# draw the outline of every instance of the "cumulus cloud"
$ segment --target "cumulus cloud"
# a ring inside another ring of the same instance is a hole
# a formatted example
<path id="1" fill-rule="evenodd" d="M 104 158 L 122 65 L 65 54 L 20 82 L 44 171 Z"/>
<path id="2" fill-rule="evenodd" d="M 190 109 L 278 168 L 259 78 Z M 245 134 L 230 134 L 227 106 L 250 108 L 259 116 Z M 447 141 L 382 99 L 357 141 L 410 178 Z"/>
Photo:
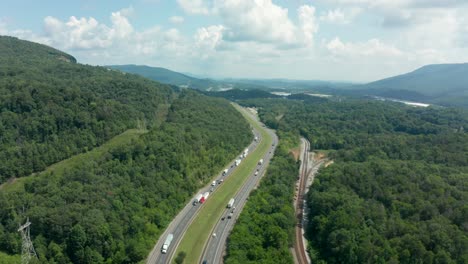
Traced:
<path id="1" fill-rule="evenodd" d="M 332 55 L 345 58 L 356 57 L 360 58 L 363 57 L 369 57 L 373 56 L 384 57 L 397 57 L 403 55 L 403 52 L 394 46 L 383 43 L 380 39 L 371 39 L 367 41 L 363 42 L 342 42 L 338 36 L 333 39 L 326 44 L 326 48 Z"/>
<path id="2" fill-rule="evenodd" d="M 180 24 L 184 22 L 184 18 L 180 16 L 173 16 L 169 18 L 169 21 L 174 24 Z"/>
<path id="3" fill-rule="evenodd" d="M 356 16 L 361 13 L 362 9 L 358 8 L 354 7 L 356 8 L 347 8 L 346 12 L 339 8 L 333 9 L 334 10 L 329 10 L 321 15 L 320 16 L 320 21 L 326 22 L 332 24 L 347 24 L 351 23 Z"/>
<path id="4" fill-rule="evenodd" d="M 313 42 L 314 36 L 317 32 L 319 27 L 316 21 L 315 12 L 315 8 L 311 6 L 306 5 L 302 5 L 298 10 L 298 14 L 301 27 L 302 31 L 305 41 L 306 44 L 312 44 Z"/>
<path id="5" fill-rule="evenodd" d="M 195 41 L 196 45 L 200 48 L 213 50 L 220 45 L 223 39 L 223 31 L 225 30 L 224 26 L 220 25 L 213 25 L 215 26 L 203 27 L 198 29 L 195 35 Z"/>
<path id="6" fill-rule="evenodd" d="M 179 5 L 185 12 L 189 14 L 193 14 L 206 15 L 211 13 L 211 9 L 209 5 L 209 1 L 205 0 L 177 0 L 177 1 Z"/>
<path id="7" fill-rule="evenodd" d="M 213 4 L 213 12 L 221 18 L 225 27 L 225 32 L 224 37 L 226 41 L 239 42 L 245 41 L 274 44 L 278 47 L 285 48 L 290 48 L 300 46 L 308 43 L 313 40 L 313 36 L 317 32 L 318 28 L 315 17 L 315 8 L 307 5 L 300 7 L 298 11 L 299 24 L 293 23 L 289 16 L 289 10 L 273 3 L 271 0 L 258 0 L 254 1 L 248 0 L 215 0 Z"/>
<path id="8" fill-rule="evenodd" d="M 111 46 L 115 40 L 124 39 L 133 33 L 133 28 L 124 14 L 129 12 L 128 10 L 124 10 L 124 12 L 119 11 L 111 13 L 111 26 L 99 23 L 95 18 L 77 18 L 74 16 L 70 17 L 67 22 L 63 22 L 56 18 L 48 16 L 44 19 L 44 23 L 45 37 L 48 38 L 53 45 L 57 45 L 66 49 L 83 49 L 106 48 Z"/>

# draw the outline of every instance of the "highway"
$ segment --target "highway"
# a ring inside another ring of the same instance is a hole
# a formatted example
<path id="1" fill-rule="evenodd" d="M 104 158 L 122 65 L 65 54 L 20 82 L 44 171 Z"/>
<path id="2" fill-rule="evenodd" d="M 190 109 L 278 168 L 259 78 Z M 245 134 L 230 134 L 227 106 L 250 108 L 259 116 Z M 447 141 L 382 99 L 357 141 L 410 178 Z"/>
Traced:
<path id="1" fill-rule="evenodd" d="M 264 174 L 271 158 L 278 143 L 278 139 L 273 130 L 266 129 L 272 138 L 274 143 L 270 147 L 269 151 L 262 157 L 264 161 L 262 165 L 257 164 L 256 170 L 252 171 L 250 176 L 242 187 L 237 193 L 235 197 L 235 202 L 234 204 L 235 208 L 234 212 L 231 208 L 226 208 L 221 219 L 219 219 L 213 231 L 216 236 L 212 235 L 205 246 L 200 263 L 204 261 L 208 263 L 222 263 L 226 245 L 227 238 L 235 223 L 250 193 L 258 184 L 261 178 Z M 231 219 L 227 217 L 233 212 Z M 258 175 L 255 175 L 255 171 L 258 171 Z"/>
<path id="2" fill-rule="evenodd" d="M 163 234 L 160 236 L 158 241 L 149 255 L 146 262 L 147 263 L 155 264 L 156 263 L 160 264 L 171 263 L 171 261 L 174 257 L 174 254 L 185 232 L 199 211 L 203 204 L 192 205 L 196 195 L 196 194 L 188 202 L 187 204 L 168 226 Z M 227 174 L 223 177 L 222 172 L 213 179 L 218 183 L 219 180 L 229 177 L 236 168 L 233 160 L 227 167 L 229 170 Z M 253 141 L 248 147 L 250 153 L 257 147 L 258 143 L 262 140 L 261 135 L 257 130 L 253 129 L 253 135 L 259 139 Z M 174 238 L 166 254 L 161 253 L 162 246 L 167 236 L 172 233 Z M 197 194 L 207 192 L 209 192 L 211 187 L 211 181 L 209 184 L 199 190 Z M 218 184 L 215 184 L 213 192 L 216 192 Z"/>

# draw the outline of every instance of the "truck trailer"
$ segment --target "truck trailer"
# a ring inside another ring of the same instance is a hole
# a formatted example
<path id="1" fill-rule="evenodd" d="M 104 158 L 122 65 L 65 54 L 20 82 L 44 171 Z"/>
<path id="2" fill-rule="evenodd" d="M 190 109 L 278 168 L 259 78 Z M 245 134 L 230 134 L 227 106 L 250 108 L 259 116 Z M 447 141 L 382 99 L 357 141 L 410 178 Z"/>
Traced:
<path id="1" fill-rule="evenodd" d="M 234 198 L 231 198 L 228 204 L 227 203 L 227 208 L 231 208 L 234 204 L 235 200 Z"/>
<path id="2" fill-rule="evenodd" d="M 193 205 L 195 205 L 199 203 L 202 197 L 202 194 L 198 194 L 195 198 L 193 202 Z"/>
<path id="3" fill-rule="evenodd" d="M 209 192 L 205 192 L 200 200 L 200 203 L 202 203 L 206 201 L 210 193 Z"/>
<path id="4" fill-rule="evenodd" d="M 173 239 L 173 234 L 169 234 L 166 239 L 162 247 L 161 252 L 164 254 L 166 254 L 169 247 Z"/>

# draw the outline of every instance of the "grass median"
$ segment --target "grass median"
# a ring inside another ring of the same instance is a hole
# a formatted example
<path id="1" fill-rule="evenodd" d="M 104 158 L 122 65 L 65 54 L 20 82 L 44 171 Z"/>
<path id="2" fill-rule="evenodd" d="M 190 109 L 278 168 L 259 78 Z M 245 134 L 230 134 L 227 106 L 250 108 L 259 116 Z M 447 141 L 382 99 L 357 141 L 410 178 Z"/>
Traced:
<path id="1" fill-rule="evenodd" d="M 259 160 L 265 155 L 272 143 L 272 139 L 265 129 L 244 112 L 245 111 L 236 106 L 236 108 L 240 111 L 250 124 L 258 130 L 261 134 L 262 139 L 256 149 L 246 157 L 230 176 L 226 178 L 224 182 L 218 187 L 216 191 L 212 193 L 199 212 L 187 230 L 178 247 L 173 259 L 181 252 L 186 252 L 185 263 L 198 263 L 205 245 L 215 225 L 225 210 L 227 204 L 231 198 L 235 197 L 235 195 L 255 169 Z"/>

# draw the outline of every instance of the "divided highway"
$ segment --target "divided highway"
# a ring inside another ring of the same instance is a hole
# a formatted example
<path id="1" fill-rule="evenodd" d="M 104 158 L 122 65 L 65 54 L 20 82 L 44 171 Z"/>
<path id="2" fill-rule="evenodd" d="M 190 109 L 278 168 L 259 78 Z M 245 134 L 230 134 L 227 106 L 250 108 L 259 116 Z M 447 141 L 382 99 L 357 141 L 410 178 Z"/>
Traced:
<path id="1" fill-rule="evenodd" d="M 155 263 L 171 263 L 178 246 L 188 228 L 200 211 L 204 204 L 193 204 L 195 197 L 193 197 L 169 225 L 165 231 L 160 237 L 158 241 L 149 255 L 146 263 L 154 264 Z M 277 138 L 273 131 L 268 131 L 268 135 L 271 135 L 274 141 L 274 146 L 272 146 L 269 152 L 267 152 L 264 158 L 265 161 L 258 176 L 254 176 L 254 170 L 251 176 L 239 191 L 236 197 L 235 206 L 236 207 L 235 216 L 237 216 L 251 189 L 255 186 L 257 181 L 263 173 L 264 168 L 273 154 L 274 148 L 277 144 Z M 216 199 L 216 193 L 219 186 L 221 180 L 228 179 L 236 169 L 235 160 L 227 167 L 228 171 L 223 177 L 223 172 L 214 179 L 216 182 L 215 187 L 210 184 L 200 189 L 198 193 L 210 192 L 212 188 L 212 196 L 207 199 Z M 257 119 L 250 114 L 248 114 L 251 120 L 255 120 L 253 132 L 256 139 L 248 147 L 249 153 L 252 153 L 263 139 L 259 129 L 266 129 L 259 126 Z M 171 245 L 169 246 L 166 254 L 161 253 L 161 249 L 166 238 L 169 234 L 173 234 L 173 239 Z M 233 227 L 226 224 L 223 230 L 229 230 Z M 227 231 L 221 231 L 220 235 L 227 237 Z M 247 111 L 237 108 L 246 115 Z M 235 217 L 232 218 L 230 222 L 234 223 Z M 225 237 L 222 247 L 224 248 Z"/>
<path id="2" fill-rule="evenodd" d="M 208 241 L 204 249 L 200 263 L 204 261 L 208 263 L 222 263 L 224 252 L 226 245 L 227 238 L 235 223 L 251 191 L 256 187 L 264 173 L 278 143 L 278 139 L 273 130 L 266 129 L 267 133 L 271 136 L 273 142 L 268 151 L 263 157 L 263 164 L 257 164 L 256 170 L 252 172 L 249 178 L 238 192 L 234 198 L 235 200 L 235 209 L 230 208 L 226 208 L 221 219 L 219 219 L 213 231 L 213 234 Z M 227 217 L 233 212 L 231 220 Z"/>

